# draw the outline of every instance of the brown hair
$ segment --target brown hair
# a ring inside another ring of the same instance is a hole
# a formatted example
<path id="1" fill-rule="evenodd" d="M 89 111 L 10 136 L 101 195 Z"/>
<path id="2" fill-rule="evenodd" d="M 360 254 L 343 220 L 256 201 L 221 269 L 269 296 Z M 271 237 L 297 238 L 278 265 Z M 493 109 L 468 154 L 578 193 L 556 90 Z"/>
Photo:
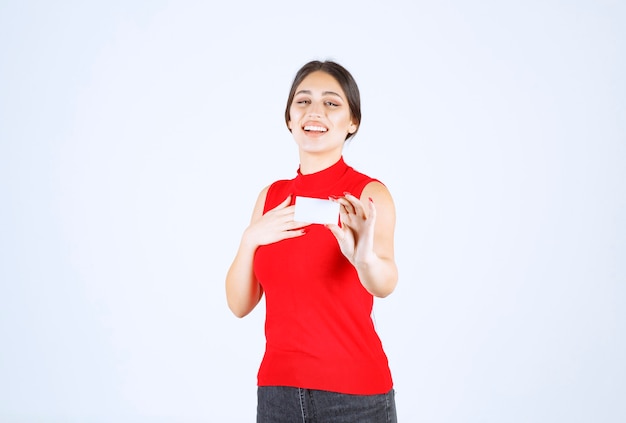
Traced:
<path id="1" fill-rule="evenodd" d="M 300 68 L 293 81 L 288 98 L 285 113 L 285 121 L 289 129 L 290 114 L 290 110 L 295 94 L 296 89 L 305 78 L 313 72 L 320 71 L 327 73 L 337 81 L 346 95 L 352 119 L 357 126 L 355 132 L 346 136 L 346 140 L 354 136 L 358 130 L 361 120 L 361 114 L 360 95 L 358 87 L 354 79 L 347 69 L 333 61 L 311 61 Z"/>

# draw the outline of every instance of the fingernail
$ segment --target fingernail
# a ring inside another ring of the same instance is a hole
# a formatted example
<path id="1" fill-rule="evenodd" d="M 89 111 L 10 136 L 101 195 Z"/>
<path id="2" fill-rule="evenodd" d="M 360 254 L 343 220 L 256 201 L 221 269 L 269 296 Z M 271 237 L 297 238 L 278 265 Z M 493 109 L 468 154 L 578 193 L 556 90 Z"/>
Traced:
<path id="1" fill-rule="evenodd" d="M 374 202 L 372 198 L 370 197 L 368 197 L 369 201 L 373 203 Z"/>

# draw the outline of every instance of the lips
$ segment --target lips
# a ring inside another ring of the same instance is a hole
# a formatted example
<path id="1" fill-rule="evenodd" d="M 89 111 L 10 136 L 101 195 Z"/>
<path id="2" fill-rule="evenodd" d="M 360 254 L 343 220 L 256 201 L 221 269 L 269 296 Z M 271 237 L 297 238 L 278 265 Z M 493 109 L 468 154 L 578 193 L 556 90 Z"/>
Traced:
<path id="1" fill-rule="evenodd" d="M 324 125 L 319 122 L 315 121 L 308 121 L 303 124 L 302 128 L 305 132 L 310 133 L 315 133 L 319 134 L 324 133 L 328 131 L 328 128 Z"/>

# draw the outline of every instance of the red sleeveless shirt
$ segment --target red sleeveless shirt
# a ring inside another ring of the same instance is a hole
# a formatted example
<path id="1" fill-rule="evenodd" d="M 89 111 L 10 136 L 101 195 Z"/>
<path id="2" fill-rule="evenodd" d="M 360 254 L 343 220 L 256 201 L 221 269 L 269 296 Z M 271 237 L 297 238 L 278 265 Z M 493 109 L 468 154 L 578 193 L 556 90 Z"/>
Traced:
<path id="1" fill-rule="evenodd" d="M 266 320 L 265 324 L 266 350 L 258 374 L 258 386 L 289 386 L 351 394 L 370 395 L 387 393 L 393 386 L 387 359 L 371 318 L 373 296 L 362 286 L 355 269 L 343 255 L 333 234 L 324 225 L 314 224 L 308 227 L 306 235 L 259 247 L 255 253 L 254 272 L 265 293 L 266 303 Z M 277 181 L 268 189 L 264 213 L 280 204 L 288 195 L 328 199 L 329 196 L 342 196 L 347 191 L 358 198 L 366 185 L 375 180 L 348 167 L 342 157 L 335 165 L 316 173 L 303 176 L 299 170 L 295 179 Z"/>

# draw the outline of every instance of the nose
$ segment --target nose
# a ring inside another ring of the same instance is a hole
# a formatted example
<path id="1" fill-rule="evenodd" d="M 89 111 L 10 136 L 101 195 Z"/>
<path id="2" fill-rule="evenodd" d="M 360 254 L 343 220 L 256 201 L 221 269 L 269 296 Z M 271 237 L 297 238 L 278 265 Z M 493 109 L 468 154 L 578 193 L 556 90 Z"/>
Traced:
<path id="1" fill-rule="evenodd" d="M 323 113 L 322 108 L 322 106 L 316 102 L 312 102 L 310 106 L 308 112 L 308 117 L 311 118 L 321 118 Z"/>

